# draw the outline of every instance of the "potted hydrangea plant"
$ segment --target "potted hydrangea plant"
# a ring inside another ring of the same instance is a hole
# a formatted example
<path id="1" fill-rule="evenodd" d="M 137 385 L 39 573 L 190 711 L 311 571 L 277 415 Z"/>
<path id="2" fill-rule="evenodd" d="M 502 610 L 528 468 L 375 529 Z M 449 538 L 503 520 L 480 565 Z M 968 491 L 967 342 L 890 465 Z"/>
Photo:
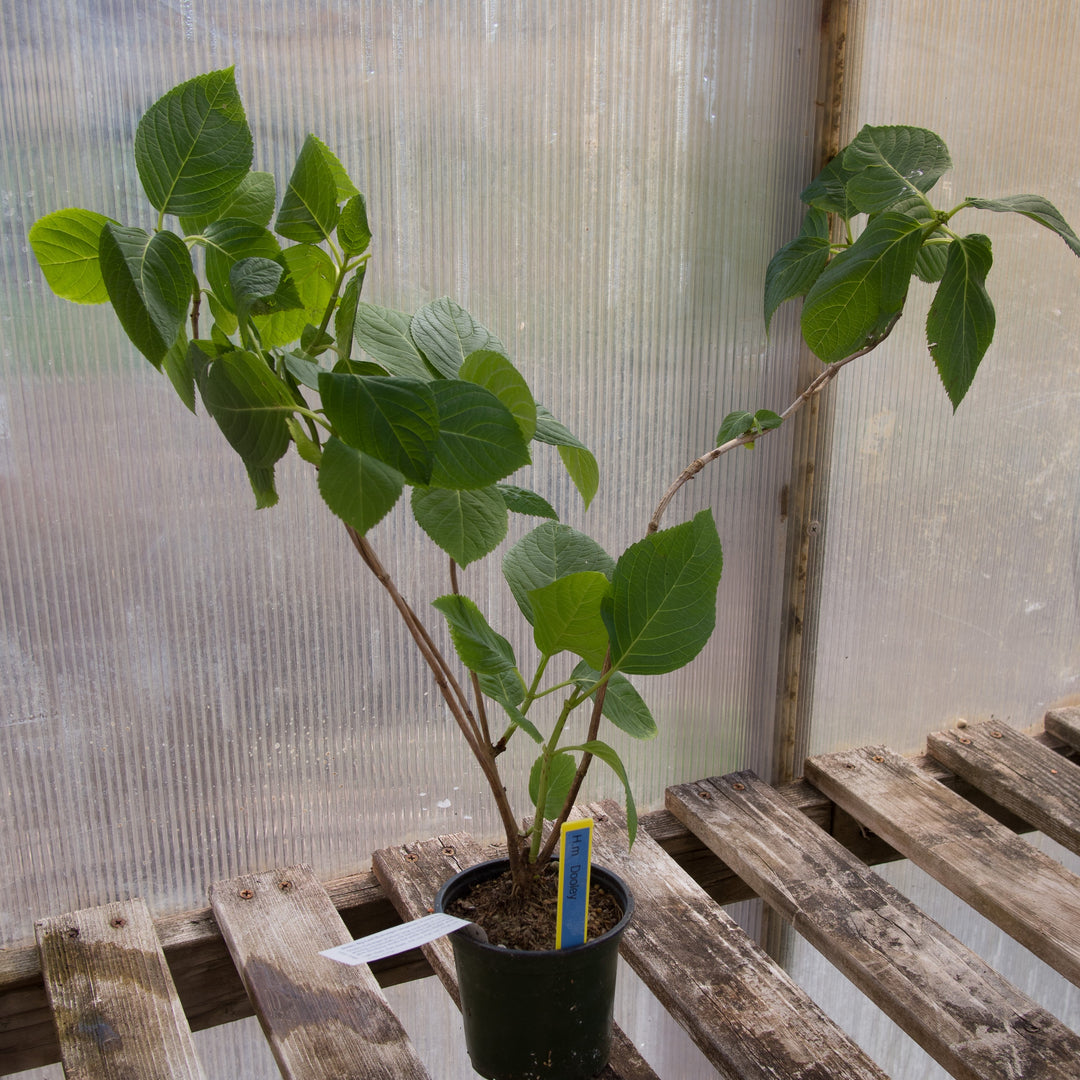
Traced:
<path id="1" fill-rule="evenodd" d="M 928 322 L 930 349 L 954 406 L 960 403 L 993 334 L 993 312 L 984 285 L 991 258 L 987 237 L 955 233 L 952 218 L 965 207 L 1021 213 L 1054 230 L 1079 254 L 1080 243 L 1053 206 L 1041 198 L 968 199 L 952 210 L 937 211 L 925 195 L 950 164 L 943 142 L 920 128 L 866 128 L 802 194 L 809 208 L 801 235 L 776 254 L 765 277 L 766 322 L 784 300 L 803 295 L 804 338 L 827 366 L 785 411 L 737 411 L 723 418 L 716 446 L 691 463 L 666 491 L 641 538 L 615 559 L 588 535 L 559 522 L 548 500 L 514 481 L 536 454 L 556 453 L 586 505 L 598 490 L 599 470 L 590 449 L 538 402 L 497 337 L 449 298 L 436 299 L 411 314 L 390 310 L 361 298 L 372 236 L 363 197 L 333 152 L 309 135 L 283 188 L 269 174 L 252 170 L 253 142 L 231 68 L 198 76 L 170 90 L 147 110 L 138 127 L 133 151 L 140 180 L 158 219 L 152 233 L 85 209 L 60 209 L 35 222 L 30 242 L 53 292 L 76 303 L 110 303 L 130 340 L 194 412 L 199 401 L 240 457 L 260 509 L 276 504 L 275 465 L 292 448 L 311 466 L 321 497 L 402 619 L 486 781 L 505 831 L 506 868 L 515 904 L 529 905 L 545 885 L 555 846 L 593 761 L 612 769 L 624 786 L 630 844 L 638 823 L 626 771 L 606 732 L 648 740 L 658 728 L 630 677 L 669 673 L 694 660 L 713 632 L 723 554 L 710 510 L 662 529 L 662 519 L 677 490 L 710 461 L 773 430 L 832 379 L 843 364 L 877 346 L 897 323 L 913 276 L 939 285 Z M 477 1070 L 488 1077 L 592 1077 L 607 1061 L 617 945 L 633 906 L 624 884 L 600 871 L 598 881 L 615 900 L 610 922 L 580 947 L 553 951 L 550 941 L 502 942 L 497 927 L 484 926 L 490 943 L 457 936 L 464 1009 L 484 1019 L 466 984 L 469 968 L 489 968 L 490 954 L 547 954 L 562 963 L 594 953 L 600 967 L 584 978 L 562 979 L 558 1012 L 588 1014 L 596 1026 L 553 1036 L 545 1023 L 519 1022 L 544 1008 L 547 974 L 511 964 L 510 986 L 487 994 L 487 1001 L 513 1002 L 496 1021 L 503 1031 L 513 1016 L 509 1050 L 470 1046 Z M 448 629 L 457 665 L 381 563 L 370 533 L 386 515 L 405 503 L 418 526 L 444 555 L 448 586 L 433 605 Z M 511 513 L 539 518 L 539 524 L 502 554 L 503 579 L 533 632 L 534 658 L 527 665 L 460 586 L 458 571 L 503 547 Z M 535 743 L 527 781 L 532 810 L 522 825 L 500 772 L 510 740 Z M 603 1000 L 568 1009 L 565 995 L 573 982 L 604 989 Z M 508 995 L 524 988 L 540 993 L 532 1004 Z M 471 881 L 444 889 L 447 902 Z M 852 222 L 865 213 L 868 220 L 856 237 Z"/>

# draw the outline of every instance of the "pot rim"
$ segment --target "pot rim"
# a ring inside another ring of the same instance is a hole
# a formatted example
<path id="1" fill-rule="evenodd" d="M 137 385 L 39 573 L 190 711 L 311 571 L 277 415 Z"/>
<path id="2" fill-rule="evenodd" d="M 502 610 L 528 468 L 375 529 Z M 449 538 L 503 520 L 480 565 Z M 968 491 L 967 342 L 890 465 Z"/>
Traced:
<path id="1" fill-rule="evenodd" d="M 595 937 L 588 937 L 584 943 L 566 948 L 537 950 L 513 949 L 469 938 L 459 939 L 478 950 L 488 951 L 502 955 L 516 955 L 540 958 L 572 955 L 620 936 L 627 926 L 633 914 L 635 905 L 633 895 L 626 881 L 612 869 L 593 862 L 590 868 L 590 874 L 598 871 L 610 880 L 603 885 L 613 884 L 624 896 L 615 896 L 624 911 L 619 921 L 607 931 Z M 445 895 L 460 878 L 473 874 L 477 875 L 477 883 L 497 876 L 509 867 L 509 858 L 503 857 L 480 862 L 459 871 L 446 880 L 440 888 L 433 905 L 435 912 L 444 912 Z M 456 932 L 449 935 L 453 943 Z M 552 862 L 558 861 L 553 857 Z"/>

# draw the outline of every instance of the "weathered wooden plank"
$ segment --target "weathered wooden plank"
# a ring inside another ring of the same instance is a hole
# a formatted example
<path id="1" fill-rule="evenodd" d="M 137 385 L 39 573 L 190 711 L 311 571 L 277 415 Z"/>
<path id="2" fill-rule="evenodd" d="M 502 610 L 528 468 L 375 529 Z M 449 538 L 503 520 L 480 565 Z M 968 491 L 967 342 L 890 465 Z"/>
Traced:
<path id="1" fill-rule="evenodd" d="M 317 954 L 352 940 L 332 902 L 309 866 L 296 866 L 215 883 L 209 889 L 210 904 L 284 1078 L 300 1080 L 427 1080 L 429 1075 L 367 966 L 344 966 Z"/>
<path id="2" fill-rule="evenodd" d="M 806 777 L 839 805 L 1071 981 L 1080 986 L 1080 878 L 983 813 L 885 747 L 854 750 L 807 759 Z"/>
<path id="3" fill-rule="evenodd" d="M 130 900 L 47 919 L 35 924 L 44 978 L 59 1037 L 61 1057 L 67 1077 L 92 1080 L 203 1080 L 203 1073 L 149 913 L 143 900 Z"/>
<path id="4" fill-rule="evenodd" d="M 679 1021 L 721 1075 L 736 1080 L 787 1078 L 791 1080 L 881 1078 L 884 1074 L 705 892 L 649 838 L 639 833 L 632 851 L 627 851 L 625 821 L 617 804 L 606 802 L 585 808 L 595 821 L 594 856 L 598 864 L 611 868 L 628 882 L 635 899 L 635 914 L 623 937 L 621 954 L 668 1010 Z"/>
<path id="5" fill-rule="evenodd" d="M 419 918 L 431 911 L 434 899 L 444 882 L 459 871 L 488 859 L 502 857 L 506 852 L 491 848 L 483 848 L 467 834 L 452 834 L 430 840 L 377 851 L 373 856 L 373 870 L 403 919 Z M 613 1028 L 611 1062 L 599 1075 L 598 1080 L 660 1080 L 632 1042 L 616 1024 Z M 461 1006 L 452 946 L 448 938 L 443 937 L 423 947 L 426 959 L 456 1004 Z"/>
<path id="6" fill-rule="evenodd" d="M 1004 978 L 803 815 L 798 813 L 750 771 L 668 788 L 667 806 L 772 906 L 951 1074 L 963 1080 L 1069 1080 L 1075 1078 L 1080 1057 L 1080 1037 L 1012 986 Z"/>
<path id="7" fill-rule="evenodd" d="M 964 729 L 930 734 L 927 741 L 928 750 L 933 757 L 1068 849 L 1080 855 L 1080 767 L 1008 725 L 995 721 L 976 723 Z"/>
<path id="8" fill-rule="evenodd" d="M 1075 750 L 1080 752 L 1080 707 L 1069 707 L 1048 711 L 1044 718 L 1044 725 L 1046 732 L 1062 742 L 1067 744 Z"/>

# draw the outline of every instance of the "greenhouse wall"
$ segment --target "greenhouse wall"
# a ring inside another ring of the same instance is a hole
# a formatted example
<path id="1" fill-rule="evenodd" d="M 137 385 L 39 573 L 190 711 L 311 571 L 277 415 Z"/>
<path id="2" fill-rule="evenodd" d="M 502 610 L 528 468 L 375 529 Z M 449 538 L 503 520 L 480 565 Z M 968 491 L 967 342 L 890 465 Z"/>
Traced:
<path id="1" fill-rule="evenodd" d="M 451 295 L 503 340 L 539 398 L 597 453 L 601 490 L 588 511 L 552 461 L 538 459 L 529 477 L 567 520 L 617 552 L 642 534 L 667 484 L 714 440 L 726 412 L 789 404 L 808 362 L 791 304 L 765 329 L 761 296 L 769 256 L 800 229 L 800 194 L 820 155 L 824 16 L 843 12 L 842 134 L 867 123 L 924 125 L 942 135 L 957 164 L 941 183 L 945 201 L 1037 191 L 1080 222 L 1080 144 L 1071 135 L 1080 102 L 1080 17 L 1071 3 L 825 3 L 815 0 L 544 0 L 309 0 L 13 0 L 0 11 L 0 860 L 0 948 L 32 941 L 34 919 L 137 894 L 156 914 L 202 906 L 210 881 L 302 861 L 326 879 L 368 868 L 373 849 L 459 830 L 490 839 L 499 831 L 479 775 L 411 643 L 295 455 L 279 471 L 280 505 L 258 512 L 242 466 L 206 416 L 189 414 L 102 308 L 77 308 L 51 296 L 25 238 L 36 217 L 73 205 L 153 228 L 130 152 L 139 115 L 169 87 L 202 72 L 233 66 L 255 140 L 255 166 L 285 177 L 309 131 L 324 139 L 365 194 L 374 236 L 364 298 L 405 310 Z M 927 732 L 991 714 L 1025 728 L 1080 689 L 1077 517 L 1080 265 L 1056 237 L 1028 221 L 983 213 L 970 226 L 991 236 L 999 269 L 987 283 L 999 314 L 995 342 L 969 396 L 954 416 L 926 349 L 921 295 L 886 345 L 836 379 L 812 455 L 819 465 L 798 707 L 800 747 L 811 754 L 876 742 L 917 753 Z M 661 730 L 655 743 L 619 746 L 642 810 L 661 806 L 666 785 L 743 768 L 776 774 L 775 730 L 790 645 L 790 551 L 806 523 L 787 513 L 803 452 L 786 426 L 749 451 L 729 454 L 679 494 L 679 515 L 711 507 L 725 548 L 716 635 L 689 669 L 642 685 Z M 826 1009 L 859 1031 L 891 1076 L 923 1080 L 935 1067 L 872 1007 L 850 1019 L 856 998 L 807 947 L 788 942 L 788 964 Z M 433 979 L 389 991 L 419 1048 L 444 1079 L 472 1075 L 457 1049 L 457 1014 Z M 696 1049 L 626 974 L 618 1017 L 663 1076 L 712 1076 Z M 404 513 L 374 529 L 371 541 L 418 610 L 449 588 Z M 208 1074 L 260 1078 L 277 1074 L 253 1020 L 198 1034 Z M 1066 1023 L 1080 1024 L 1080 998 L 1047 971 L 1010 974 Z M 514 642 L 529 632 L 507 594 L 491 614 Z M 499 589 L 497 560 L 465 571 L 470 594 Z M 618 780 L 594 774 L 589 797 L 620 797 Z M 996 950 L 969 920 L 950 929 Z M 926 886 L 927 909 L 959 918 Z M 746 904 L 738 917 L 756 930 L 760 912 Z"/>

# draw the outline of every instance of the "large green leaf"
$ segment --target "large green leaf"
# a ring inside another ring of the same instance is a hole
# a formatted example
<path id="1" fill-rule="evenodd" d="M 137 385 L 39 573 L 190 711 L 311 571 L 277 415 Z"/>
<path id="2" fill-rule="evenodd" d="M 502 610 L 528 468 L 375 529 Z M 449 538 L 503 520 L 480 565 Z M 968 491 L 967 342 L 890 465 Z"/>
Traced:
<path id="1" fill-rule="evenodd" d="M 532 440 L 537 424 L 537 407 L 526 381 L 507 357 L 501 353 L 489 350 L 481 350 L 468 355 L 460 367 L 459 378 L 483 386 L 494 394 L 513 415 L 526 442 Z"/>
<path id="2" fill-rule="evenodd" d="M 506 477 L 530 461 L 527 444 L 513 415 L 497 397 L 482 386 L 461 380 L 438 380 L 431 384 L 439 414 L 439 431 L 431 480 L 432 486 L 460 489 L 474 489 L 486 487 Z"/>
<path id="3" fill-rule="evenodd" d="M 995 199 L 971 198 L 967 200 L 970 206 L 986 210 L 1021 214 L 1042 225 L 1060 236 L 1074 254 L 1080 255 L 1080 239 L 1053 204 L 1042 196 L 1026 194 Z"/>
<path id="4" fill-rule="evenodd" d="M 424 306 L 414 313 L 411 324 L 412 338 L 434 369 L 446 378 L 456 378 L 462 363 L 469 354 L 483 349 L 505 354 L 505 349 L 496 337 L 480 324 L 463 308 L 453 300 L 443 297 Z"/>
<path id="5" fill-rule="evenodd" d="M 229 279 L 230 270 L 239 260 L 252 257 L 274 260 L 280 259 L 281 249 L 276 237 L 265 228 L 254 223 L 237 218 L 228 218 L 208 224 L 202 234 L 205 251 L 205 270 L 207 283 L 220 302 L 230 311 L 236 312 L 236 305 Z"/>
<path id="6" fill-rule="evenodd" d="M 534 620 L 533 609 L 529 594 L 564 576 L 582 571 L 598 571 L 610 579 L 616 565 L 609 554 L 591 537 L 559 522 L 543 522 L 527 534 L 507 551 L 502 564 L 503 575 L 520 609 L 531 624 Z"/>
<path id="7" fill-rule="evenodd" d="M 339 216 L 338 179 L 344 172 L 336 158 L 316 135 L 308 135 L 300 151 L 275 221 L 275 232 L 287 238 L 302 243 L 317 244 L 329 239 L 337 225 Z"/>
<path id="8" fill-rule="evenodd" d="M 800 236 L 777 251 L 771 260 L 766 272 L 764 303 L 764 311 L 767 333 L 775 310 L 787 300 L 807 293 L 828 262 L 830 245 L 828 237 Z"/>
<path id="9" fill-rule="evenodd" d="M 318 476 L 319 491 L 328 507 L 338 516 L 362 535 L 372 528 L 387 514 L 397 501 L 404 487 L 403 479 L 399 473 L 382 462 L 347 445 L 331 435 L 323 449 Z"/>
<path id="10" fill-rule="evenodd" d="M 431 374 L 409 333 L 411 320 L 407 314 L 361 301 L 357 304 L 353 325 L 354 341 L 375 361 L 391 374 L 423 379 L 430 378 Z"/>
<path id="11" fill-rule="evenodd" d="M 927 317 L 927 336 L 930 350 L 955 411 L 967 392 L 983 357 L 993 338 L 995 326 L 995 312 L 985 288 L 985 280 L 993 262 L 990 239 L 981 233 L 955 238 L 950 245 L 946 267 Z"/>
<path id="12" fill-rule="evenodd" d="M 583 571 L 561 577 L 529 594 L 533 616 L 535 645 L 543 655 L 552 656 L 564 651 L 569 651 L 581 657 L 594 667 L 602 666 L 608 647 L 608 636 L 601 614 L 601 601 L 611 593 L 611 583 L 601 571 Z"/>
<path id="13" fill-rule="evenodd" d="M 626 800 L 628 842 L 631 847 L 635 840 L 638 821 L 636 807 L 626 771 L 617 753 L 610 746 L 599 740 L 592 740 L 579 746 L 565 747 L 564 751 L 579 751 L 591 754 L 609 766 L 623 783 Z"/>
<path id="14" fill-rule="evenodd" d="M 570 754 L 560 750 L 552 754 L 548 770 L 547 785 L 544 800 L 543 815 L 546 820 L 553 820 L 557 819 L 567 798 L 577 767 L 576 759 Z M 545 755 L 541 754 L 534 762 L 529 775 L 529 796 L 535 806 L 539 804 L 540 790 Z"/>
<path id="15" fill-rule="evenodd" d="M 158 368 L 181 330 L 193 295 L 194 276 L 189 252 L 183 240 L 171 231 L 161 231 L 151 236 L 141 229 L 125 227 L 108 222 L 103 226 L 99 239 L 99 261 L 103 280 L 115 313 L 131 342 Z"/>
<path id="16" fill-rule="evenodd" d="M 658 728 L 647 705 L 631 682 L 619 672 L 614 672 L 609 675 L 602 708 L 602 715 L 623 732 L 636 739 L 645 740 L 655 737 L 658 732 Z M 581 690 L 589 692 L 594 700 L 598 691 L 592 689 L 601 677 L 599 672 L 583 660 L 575 668 L 571 676 L 576 686 Z"/>
<path id="17" fill-rule="evenodd" d="M 537 405 L 537 420 L 534 440 L 558 447 L 560 457 L 572 481 L 582 497 L 587 509 L 598 489 L 599 483 L 599 470 L 597 462 L 592 452 L 542 405 Z"/>
<path id="18" fill-rule="evenodd" d="M 31 248 L 52 291 L 63 299 L 82 304 L 98 304 L 108 301 L 109 295 L 102 276 L 99 260 L 99 247 L 101 232 L 110 219 L 94 212 L 76 208 L 69 208 L 46 215 L 32 224 L 28 236 Z"/>
<path id="19" fill-rule="evenodd" d="M 866 125 L 843 152 L 843 165 L 850 175 L 846 182 L 847 195 L 858 211 L 869 213 L 885 210 L 912 191 L 926 193 L 952 165 L 945 143 L 934 133 L 922 128 L 903 126 L 874 127 Z"/>
<path id="20" fill-rule="evenodd" d="M 411 503 L 416 521 L 428 536 L 460 566 L 465 566 L 488 554 L 502 542 L 508 530 L 508 510 L 497 488 L 493 486 L 475 490 L 457 490 L 417 487 L 413 491 Z"/>
<path id="21" fill-rule="evenodd" d="M 189 343 L 183 327 L 163 359 L 162 368 L 183 403 L 193 414 L 196 410 L 196 399 L 194 374 L 189 353 Z"/>
<path id="22" fill-rule="evenodd" d="M 827 164 L 818 175 L 800 194 L 801 200 L 811 206 L 825 212 L 838 214 L 845 220 L 849 220 L 856 211 L 847 194 L 846 184 L 851 175 L 844 165 L 844 156 L 841 152 Z"/>
<path id="23" fill-rule="evenodd" d="M 514 513 L 557 520 L 558 514 L 546 499 L 533 491 L 516 485 L 502 484 L 497 484 L 496 487 L 502 496 L 508 509 Z"/>
<path id="24" fill-rule="evenodd" d="M 232 193 L 210 213 L 196 216 L 185 215 L 180 218 L 180 225 L 186 235 L 201 234 L 212 222 L 228 219 L 238 219 L 260 226 L 267 226 L 272 218 L 276 201 L 276 188 L 273 175 L 267 172 L 253 171 L 247 174 Z"/>
<path id="25" fill-rule="evenodd" d="M 250 170 L 254 147 L 235 82 L 233 68 L 203 74 L 172 89 L 149 108 L 138 124 L 134 148 L 137 170 L 148 199 L 159 211 L 185 217 L 213 214 L 232 194 Z"/>
<path id="26" fill-rule="evenodd" d="M 611 639 L 612 667 L 628 673 L 657 674 L 673 671 L 690 662 L 704 648 L 715 626 L 716 594 L 722 567 L 721 545 L 710 510 L 701 511 L 690 521 L 650 535 L 629 547 L 617 561 L 612 581 L 612 594 L 603 601 L 602 614 Z"/>
<path id="27" fill-rule="evenodd" d="M 507 640 L 493 630 L 476 604 L 468 598 L 457 594 L 447 594 L 432 601 L 434 607 L 442 613 L 446 619 L 457 654 L 466 667 L 480 675 L 489 676 L 512 675 L 520 683 L 513 648 Z"/>
<path id="28" fill-rule="evenodd" d="M 260 507 L 273 505 L 277 498 L 273 485 L 273 466 L 288 449 L 290 437 L 286 421 L 296 404 L 289 390 L 274 374 L 260 355 L 244 350 L 228 350 L 212 360 L 194 342 L 189 353 L 201 397 L 208 411 L 247 468 Z"/>
<path id="29" fill-rule="evenodd" d="M 426 484 L 430 481 L 439 426 L 439 418 L 434 395 L 426 382 L 398 377 L 365 377 L 348 374 L 323 374 L 319 376 L 318 386 L 325 412 L 341 439 L 350 445 L 376 457 L 398 470 L 410 484 Z"/>
<path id="30" fill-rule="evenodd" d="M 306 326 L 311 323 L 318 325 L 332 296 L 336 277 L 333 261 L 321 248 L 306 243 L 284 248 L 280 257 L 300 298 L 300 307 L 290 309 L 259 317 L 256 321 L 263 347 L 268 349 L 286 345 L 299 340 Z"/>
<path id="31" fill-rule="evenodd" d="M 902 214 L 885 213 L 871 219 L 866 228 L 853 245 L 837 255 L 821 274 L 806 296 L 802 314 L 802 330 L 806 342 L 818 357 L 827 363 L 841 360 L 863 347 L 884 331 L 903 306 L 922 239 L 922 226 L 918 220 Z"/>

